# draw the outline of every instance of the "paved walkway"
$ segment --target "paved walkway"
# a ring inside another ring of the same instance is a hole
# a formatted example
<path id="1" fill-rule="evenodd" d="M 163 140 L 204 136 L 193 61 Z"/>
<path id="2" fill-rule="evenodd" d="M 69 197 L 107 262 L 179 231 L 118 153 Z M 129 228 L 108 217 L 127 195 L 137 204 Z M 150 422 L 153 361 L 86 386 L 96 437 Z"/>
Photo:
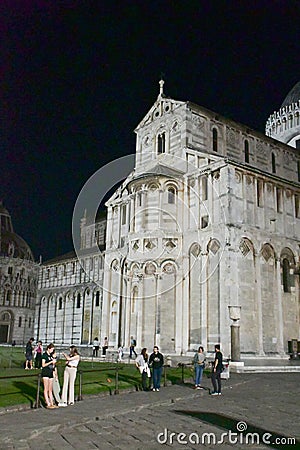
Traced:
<path id="1" fill-rule="evenodd" d="M 154 450 L 166 447 L 174 449 L 203 449 L 202 438 L 207 449 L 225 448 L 252 449 L 275 448 L 266 442 L 280 439 L 282 443 L 286 443 L 288 437 L 297 438 L 298 442 L 289 448 L 300 448 L 299 374 L 289 373 L 287 374 L 235 374 L 228 380 L 223 382 L 223 395 L 214 397 L 209 395 L 207 390 L 193 390 L 189 385 L 161 388 L 160 392 L 129 392 L 111 396 L 86 397 L 81 401 L 70 407 L 53 410 L 40 409 L 5 413 L 0 414 L 0 449 L 68 450 L 73 449 L 87 450 L 92 449 L 111 450 L 115 449 L 138 450 Z M 246 438 L 238 433 L 238 443 L 233 443 L 237 436 L 227 435 L 241 430 L 247 426 L 247 433 L 258 433 L 247 437 L 250 443 L 246 443 Z M 206 378 L 203 382 L 204 387 L 210 388 L 210 380 Z M 222 433 L 228 433 L 222 437 L 224 442 L 220 443 Z M 261 442 L 264 433 L 265 443 Z M 276 448 L 288 448 L 285 446 L 278 446 Z M 214 438 L 218 443 L 214 446 Z M 256 444 L 259 438 L 260 445 Z"/>

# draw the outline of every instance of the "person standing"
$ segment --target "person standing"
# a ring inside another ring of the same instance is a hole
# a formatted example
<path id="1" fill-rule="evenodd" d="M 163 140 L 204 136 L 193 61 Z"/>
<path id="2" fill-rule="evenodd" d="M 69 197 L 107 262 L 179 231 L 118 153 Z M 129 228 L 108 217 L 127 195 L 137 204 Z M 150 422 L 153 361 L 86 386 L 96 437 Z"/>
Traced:
<path id="1" fill-rule="evenodd" d="M 204 389 L 201 387 L 201 383 L 204 367 L 205 369 L 205 359 L 204 348 L 201 346 L 199 346 L 198 350 L 195 354 L 193 359 L 195 372 L 195 389 Z"/>
<path id="2" fill-rule="evenodd" d="M 135 356 L 136 358 L 137 356 L 137 354 L 135 350 L 136 344 L 136 340 L 132 337 L 134 336 L 131 336 L 130 343 L 130 353 L 129 357 L 132 358 L 132 355 L 134 352 Z"/>
<path id="3" fill-rule="evenodd" d="M 77 348 L 73 345 L 70 346 L 70 351 L 69 355 L 63 353 L 63 355 L 66 359 L 66 366 L 64 372 L 64 379 L 62 393 L 62 402 L 58 405 L 61 406 L 74 405 L 74 389 L 76 376 L 77 372 L 77 368 L 80 360 L 80 357 Z"/>
<path id="4" fill-rule="evenodd" d="M 213 391 L 211 395 L 221 395 L 221 373 L 223 370 L 223 356 L 220 350 L 220 345 L 216 343 L 215 348 L 215 358 L 212 367 L 212 371 L 211 378 L 213 387 Z"/>
<path id="5" fill-rule="evenodd" d="M 160 387 L 160 383 L 162 372 L 164 362 L 164 358 L 162 354 L 159 351 L 159 347 L 155 346 L 154 345 L 153 352 L 150 356 L 149 362 L 149 366 L 152 367 L 153 388 L 153 391 L 159 391 Z"/>
<path id="6" fill-rule="evenodd" d="M 60 385 L 58 375 L 57 367 L 56 365 L 53 371 L 53 381 L 52 388 L 53 396 L 58 405 L 59 404 L 61 403 L 60 390 L 61 392 Z M 53 359 L 57 359 L 56 352 L 55 350 L 52 355 Z M 54 405 L 54 402 L 53 403 Z"/>
<path id="7" fill-rule="evenodd" d="M 124 354 L 123 347 L 121 344 L 118 349 L 118 355 L 117 362 L 123 362 L 123 358 Z"/>
<path id="8" fill-rule="evenodd" d="M 102 355 L 105 356 L 106 356 L 106 354 L 108 347 L 108 339 L 106 336 L 104 339 L 102 350 Z"/>
<path id="9" fill-rule="evenodd" d="M 93 343 L 93 357 L 98 357 L 99 346 L 99 342 L 98 337 L 95 337 Z"/>
<path id="10" fill-rule="evenodd" d="M 42 366 L 42 356 L 43 352 L 42 341 L 38 341 L 37 345 L 34 350 L 35 354 L 35 367 L 36 369 L 40 369 Z"/>
<path id="11" fill-rule="evenodd" d="M 32 364 L 33 354 L 33 350 L 32 343 L 34 342 L 34 338 L 30 338 L 26 345 L 25 356 L 26 360 L 25 365 L 25 369 L 31 369 L 33 368 Z"/>
<path id="12" fill-rule="evenodd" d="M 55 352 L 54 344 L 52 343 L 47 346 L 45 353 L 44 352 L 42 356 L 42 370 L 41 375 L 43 380 L 44 388 L 44 396 L 47 409 L 53 409 L 57 407 L 53 402 L 53 373 L 55 369 L 55 365 L 57 361 L 53 355 Z"/>
<path id="13" fill-rule="evenodd" d="M 151 377 L 151 373 L 148 364 L 148 359 L 147 348 L 143 348 L 140 355 L 136 357 L 135 363 L 142 376 L 142 385 L 143 391 L 148 391 L 149 389 L 147 385 L 147 378 L 150 379 Z"/>

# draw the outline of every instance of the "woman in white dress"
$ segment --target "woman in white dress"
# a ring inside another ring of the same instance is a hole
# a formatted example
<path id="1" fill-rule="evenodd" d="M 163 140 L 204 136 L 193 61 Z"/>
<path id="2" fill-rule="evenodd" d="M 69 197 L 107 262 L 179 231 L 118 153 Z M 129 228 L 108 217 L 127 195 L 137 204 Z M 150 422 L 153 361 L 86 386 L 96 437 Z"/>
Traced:
<path id="1" fill-rule="evenodd" d="M 143 348 L 140 355 L 138 355 L 135 361 L 136 366 L 140 372 L 142 376 L 142 387 L 144 391 L 148 391 L 150 389 L 147 385 L 147 378 L 150 379 L 151 377 L 151 373 L 148 364 L 148 359 L 147 348 Z"/>
<path id="2" fill-rule="evenodd" d="M 74 387 L 76 378 L 78 363 L 79 365 L 80 357 L 76 347 L 73 344 L 70 348 L 70 353 L 68 356 L 64 352 L 63 355 L 66 359 L 66 366 L 64 372 L 64 378 L 62 394 L 62 403 L 59 404 L 59 406 L 67 406 L 67 404 L 72 405 L 74 404 Z"/>

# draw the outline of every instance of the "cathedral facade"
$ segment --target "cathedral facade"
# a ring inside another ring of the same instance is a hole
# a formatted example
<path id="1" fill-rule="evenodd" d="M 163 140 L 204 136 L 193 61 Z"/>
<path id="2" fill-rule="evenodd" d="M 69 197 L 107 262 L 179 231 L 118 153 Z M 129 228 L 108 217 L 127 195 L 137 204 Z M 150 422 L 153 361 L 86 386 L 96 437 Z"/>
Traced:
<path id="1" fill-rule="evenodd" d="M 34 330 L 35 309 L 37 297 L 39 266 L 35 261 L 30 248 L 26 242 L 18 235 L 14 231 L 11 217 L 8 211 L 0 201 L 0 343 L 10 343 L 14 341 L 19 344 L 26 342 L 29 338 L 33 336 Z"/>
<path id="2" fill-rule="evenodd" d="M 109 347 L 115 349 L 120 345 L 129 346 L 130 337 L 134 336 L 139 347 L 158 345 L 164 353 L 181 355 L 193 351 L 200 343 L 209 351 L 213 351 L 214 344 L 221 343 L 225 356 L 230 355 L 230 306 L 240 306 L 241 355 L 265 356 L 284 355 L 287 351 L 287 340 L 299 338 L 300 155 L 300 105 L 298 84 L 291 92 L 278 112 L 269 117 L 267 124 L 266 136 L 190 102 L 178 101 L 165 96 L 162 82 L 157 100 L 136 129 L 136 167 L 107 202 L 107 224 L 99 254 L 99 228 L 105 229 L 105 222 L 91 223 L 84 216 L 81 227 L 82 244 L 80 254 L 44 264 L 41 270 L 35 323 L 36 335 L 42 340 L 81 345 L 91 342 L 95 336 L 108 337 Z"/>

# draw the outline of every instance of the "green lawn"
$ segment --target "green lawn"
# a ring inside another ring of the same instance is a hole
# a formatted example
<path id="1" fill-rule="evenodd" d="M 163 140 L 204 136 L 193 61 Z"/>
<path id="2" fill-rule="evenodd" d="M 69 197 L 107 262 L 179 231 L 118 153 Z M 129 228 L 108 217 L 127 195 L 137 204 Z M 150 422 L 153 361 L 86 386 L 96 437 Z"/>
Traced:
<path id="1" fill-rule="evenodd" d="M 24 350 L 19 348 L 5 347 L 0 347 L 0 407 L 5 407 L 16 405 L 27 404 L 33 406 L 36 400 L 38 373 L 41 371 L 34 369 L 25 371 L 23 367 L 24 359 Z M 115 388 L 116 374 L 115 368 L 119 367 L 118 375 L 119 389 L 133 388 L 134 389 L 140 389 L 141 385 L 141 376 L 139 372 L 133 364 L 86 361 L 81 361 L 79 366 L 75 388 L 75 395 L 79 395 L 79 380 L 80 378 L 79 371 L 82 375 L 82 396 L 93 395 L 105 392 L 114 393 Z M 182 372 L 182 368 L 167 368 L 167 381 L 174 384 L 181 382 Z M 192 382 L 192 378 L 193 374 L 191 368 L 184 368 L 184 378 L 186 382 Z M 63 383 L 63 376 L 64 364 L 58 364 L 58 369 L 61 388 Z M 40 400 L 43 402 L 43 390 L 41 386 Z"/>

